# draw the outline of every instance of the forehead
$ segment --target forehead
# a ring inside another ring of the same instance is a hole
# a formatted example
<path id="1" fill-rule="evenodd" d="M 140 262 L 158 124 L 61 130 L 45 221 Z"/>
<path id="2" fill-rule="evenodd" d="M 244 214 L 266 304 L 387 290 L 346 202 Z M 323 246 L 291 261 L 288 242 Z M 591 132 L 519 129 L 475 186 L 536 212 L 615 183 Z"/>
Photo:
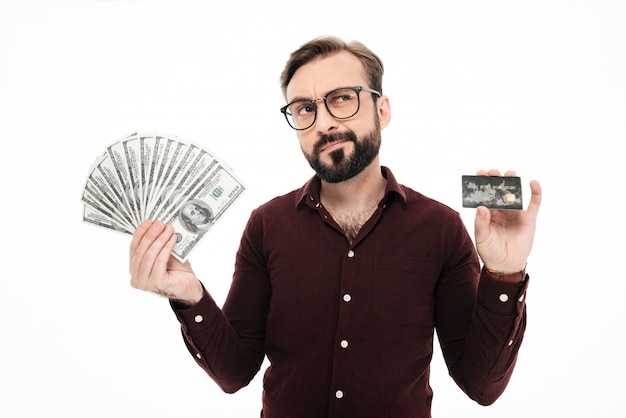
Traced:
<path id="1" fill-rule="evenodd" d="M 341 87 L 360 85 L 368 85 L 365 68 L 359 59 L 352 54 L 346 51 L 342 51 L 325 57 L 316 59 L 300 67 L 294 74 L 287 87 L 286 92 L 287 100 L 289 101 L 300 98 L 312 98 L 321 97 L 331 90 Z"/>

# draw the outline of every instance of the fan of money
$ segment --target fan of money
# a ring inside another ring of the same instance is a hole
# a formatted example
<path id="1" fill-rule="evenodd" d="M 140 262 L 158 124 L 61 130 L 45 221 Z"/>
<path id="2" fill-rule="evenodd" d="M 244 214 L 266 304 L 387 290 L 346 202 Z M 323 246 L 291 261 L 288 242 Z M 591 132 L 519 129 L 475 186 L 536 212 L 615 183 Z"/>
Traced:
<path id="1" fill-rule="evenodd" d="M 131 235 L 144 219 L 160 220 L 174 226 L 177 242 L 172 252 L 177 259 L 184 262 L 200 240 L 241 195 L 246 188 L 225 162 L 210 152 L 194 143 L 174 136 L 133 132 L 107 146 L 91 167 L 85 183 L 82 198 L 84 204 L 83 221 L 107 229 Z"/>

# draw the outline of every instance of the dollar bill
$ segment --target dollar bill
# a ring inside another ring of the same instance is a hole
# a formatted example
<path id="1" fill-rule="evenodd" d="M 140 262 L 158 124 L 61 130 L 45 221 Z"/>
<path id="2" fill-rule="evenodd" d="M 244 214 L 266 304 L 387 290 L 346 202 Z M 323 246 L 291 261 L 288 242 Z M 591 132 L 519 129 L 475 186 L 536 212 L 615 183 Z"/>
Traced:
<path id="1" fill-rule="evenodd" d="M 210 229 L 214 223 L 218 221 L 245 189 L 242 183 L 230 172 L 219 164 L 209 170 L 206 177 L 193 188 L 191 192 L 178 202 L 176 210 L 170 210 L 167 215 L 166 221 L 173 225 L 177 238 L 177 242 L 172 252 L 179 260 L 184 261 L 202 238 Z"/>
<path id="2" fill-rule="evenodd" d="M 125 184 L 125 188 L 129 201 L 133 201 L 132 205 L 136 208 L 138 217 L 138 222 L 140 222 L 145 209 L 142 203 L 143 186 L 142 182 L 140 154 L 141 152 L 138 134 L 122 140 L 122 144 L 128 176 L 127 183 Z"/>
<path id="3" fill-rule="evenodd" d="M 113 211 L 122 219 L 132 225 L 135 223 L 125 204 L 123 185 L 117 182 L 113 177 L 110 168 L 110 158 L 105 154 L 96 162 L 88 176 L 84 189 L 90 193 L 93 197 L 100 198 L 101 203 L 107 203 L 113 207 Z"/>
<path id="4" fill-rule="evenodd" d="M 150 203 L 148 209 L 147 217 L 154 220 L 156 213 L 162 205 L 163 201 L 167 196 L 172 184 L 172 175 L 185 154 L 185 150 L 188 144 L 167 137 L 165 148 L 162 158 L 161 165 L 156 183 L 151 194 Z"/>
<path id="5" fill-rule="evenodd" d="M 141 221 L 140 215 L 134 192 L 132 194 L 129 186 L 131 182 L 129 171 L 126 164 L 126 158 L 124 150 L 123 141 L 129 138 L 136 136 L 136 132 L 124 137 L 120 140 L 114 142 L 107 146 L 105 151 L 108 155 L 114 167 L 119 181 L 123 186 L 123 200 L 128 213 L 134 221 L 133 224 L 138 225 Z"/>
<path id="6" fill-rule="evenodd" d="M 84 217 L 89 213 L 93 218 L 97 212 L 100 216 L 108 218 L 111 223 L 116 225 L 115 229 L 119 229 L 117 226 L 131 232 L 135 229 L 134 225 L 126 220 L 119 212 L 119 209 L 105 196 L 101 194 L 98 190 L 94 188 L 90 180 L 83 191 L 82 200 L 89 211 L 84 211 Z"/>
<path id="7" fill-rule="evenodd" d="M 127 234 L 132 234 L 134 230 L 126 225 L 109 212 L 96 208 L 89 203 L 85 203 L 83 211 L 83 219 L 85 222 L 93 224 L 100 227 Z"/>
<path id="8" fill-rule="evenodd" d="M 177 239 L 172 255 L 183 262 L 216 222 L 222 217 L 247 188 L 224 161 L 198 144 L 173 135 L 164 135 L 156 133 L 142 133 L 135 131 L 110 143 L 90 167 L 81 198 L 84 205 L 83 221 L 92 225 L 130 235 L 144 219 L 160 220 L 173 225 Z"/>

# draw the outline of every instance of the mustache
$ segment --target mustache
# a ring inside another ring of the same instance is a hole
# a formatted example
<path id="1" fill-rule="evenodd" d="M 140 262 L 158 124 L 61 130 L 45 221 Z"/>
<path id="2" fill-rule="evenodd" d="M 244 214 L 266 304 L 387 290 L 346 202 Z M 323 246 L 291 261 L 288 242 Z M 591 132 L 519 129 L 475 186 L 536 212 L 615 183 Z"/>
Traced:
<path id="1" fill-rule="evenodd" d="M 320 152 L 321 148 L 330 143 L 341 141 L 351 141 L 356 143 L 357 139 L 355 133 L 351 131 L 347 131 L 345 132 L 341 132 L 329 134 L 321 134 L 319 139 L 317 143 L 316 143 L 314 147 L 314 151 L 318 153 Z"/>

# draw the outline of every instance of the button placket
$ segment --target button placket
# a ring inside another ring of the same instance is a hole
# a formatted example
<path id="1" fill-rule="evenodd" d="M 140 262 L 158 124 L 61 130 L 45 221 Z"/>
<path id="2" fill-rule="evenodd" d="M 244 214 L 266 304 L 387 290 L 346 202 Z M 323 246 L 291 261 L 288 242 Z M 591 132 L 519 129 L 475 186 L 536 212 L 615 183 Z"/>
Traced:
<path id="1" fill-rule="evenodd" d="M 348 292 L 344 293 L 343 298 L 344 302 L 349 302 L 352 300 L 352 296 Z M 348 249 L 347 256 L 349 258 L 354 258 L 355 254 L 354 250 L 350 249 L 349 251 Z"/>
<path id="2" fill-rule="evenodd" d="M 345 351 L 349 346 L 349 342 L 347 338 L 341 338 L 338 343 L 341 351 Z M 343 292 L 342 299 L 345 304 L 349 304 L 352 300 L 352 295 L 348 292 Z M 335 398 L 338 400 L 342 399 L 345 395 L 343 390 L 337 389 L 335 393 Z M 355 252 L 353 249 L 349 249 L 346 254 L 347 259 L 351 259 L 355 257 Z"/>

